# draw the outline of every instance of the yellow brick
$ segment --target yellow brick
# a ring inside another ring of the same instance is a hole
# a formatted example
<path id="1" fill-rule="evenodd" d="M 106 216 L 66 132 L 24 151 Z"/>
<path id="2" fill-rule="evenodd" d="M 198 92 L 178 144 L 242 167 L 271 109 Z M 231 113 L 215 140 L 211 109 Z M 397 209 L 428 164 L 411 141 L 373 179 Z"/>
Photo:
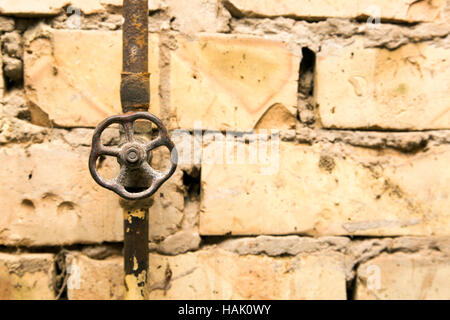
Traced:
<path id="1" fill-rule="evenodd" d="M 75 243 L 118 241 L 122 240 L 123 216 L 118 197 L 114 194 L 100 187 L 92 179 L 87 168 L 88 148 L 84 148 L 74 151 L 66 145 L 54 141 L 50 144 L 35 144 L 24 150 L 21 146 L 5 147 L 0 149 L 0 158 L 2 162 L 9 164 L 0 170 L 2 205 L 3 212 L 0 216 L 0 243 L 11 245 L 53 245 Z"/>
<path id="2" fill-rule="evenodd" d="M 384 254 L 366 262 L 357 268 L 357 276 L 356 299 L 363 300 L 373 299 L 392 300 L 446 300 L 450 299 L 450 265 L 448 257 L 434 253 L 428 254 L 419 253 L 413 254 L 395 253 L 397 254 Z"/>
<path id="3" fill-rule="evenodd" d="M 224 152 L 220 143 L 212 143 L 204 149 L 201 177 L 202 185 L 202 195 L 200 217 L 200 235 L 220 235 L 230 233 L 235 235 L 304 233 L 312 235 L 361 235 L 380 236 L 403 235 L 450 235 L 448 209 L 450 205 L 448 194 L 450 183 L 450 172 L 448 165 L 450 158 L 449 146 L 432 147 L 427 151 L 412 155 L 406 155 L 387 150 L 380 153 L 374 150 L 329 144 L 302 145 L 280 141 L 279 154 L 269 149 L 267 161 L 251 164 L 247 158 L 243 164 L 225 160 L 221 164 L 209 159 L 208 155 L 216 155 Z M 249 151 L 250 146 L 243 146 L 244 153 Z"/>
<path id="4" fill-rule="evenodd" d="M 448 94 L 450 90 L 450 50 L 445 48 L 426 43 L 416 44 L 409 44 L 392 51 L 386 49 L 370 48 L 364 48 L 364 42 L 361 38 L 354 43 L 346 47 L 330 44 L 326 45 L 317 57 L 315 84 L 315 97 L 319 107 L 321 121 L 325 127 L 350 128 L 378 127 L 390 129 L 420 130 L 425 129 L 450 129 L 450 98 Z"/>
<path id="5" fill-rule="evenodd" d="M 258 121 L 272 108 L 277 109 L 276 114 L 282 119 L 295 119 L 297 99 L 297 84 L 299 64 L 299 58 L 293 55 L 283 43 L 254 38 L 216 35 L 217 36 L 202 36 L 196 40 L 190 41 L 178 37 L 178 49 L 171 54 L 171 101 L 172 116 L 179 128 L 193 129 L 198 121 L 204 129 L 215 129 L 250 130 L 258 125 Z M 277 124 L 279 129 L 292 126 L 292 121 L 285 120 Z"/>
<path id="6" fill-rule="evenodd" d="M 243 256 L 217 248 L 213 248 L 174 256 L 164 256 L 156 254 L 150 254 L 150 299 L 226 299 L 346 299 L 345 278 L 343 263 L 343 256 L 337 253 L 302 255 L 291 257 L 273 257 L 250 255 Z M 81 276 L 80 289 L 68 290 L 69 298 L 80 299 L 120 299 L 124 296 L 120 287 L 123 283 L 122 274 L 122 261 L 115 258 L 104 261 L 98 261 L 83 257 L 75 257 L 70 265 L 75 265 Z M 166 276 L 168 268 L 172 273 L 169 287 L 167 284 Z"/>
<path id="7" fill-rule="evenodd" d="M 17 255 L 0 253 L 0 300 L 47 300 L 54 299 L 55 295 L 53 286 L 54 282 L 54 268 L 53 260 L 54 256 L 51 254 L 23 254 Z"/>
<path id="8" fill-rule="evenodd" d="M 33 16 L 47 16 L 56 15 L 62 12 L 64 7 L 69 6 L 80 9 L 82 13 L 87 14 L 101 13 L 104 9 L 99 0 L 41 0 L 37 1 L 23 0 L 3 0 L 0 4 L 0 13 L 7 15 L 11 15 L 28 17 Z M 67 13 L 73 13 L 72 11 Z"/>
<path id="9" fill-rule="evenodd" d="M 95 126 L 106 117 L 121 113 L 120 94 L 120 77 L 122 66 L 122 32 L 66 30 L 55 30 L 43 28 L 37 28 L 27 35 L 27 43 L 24 60 L 25 70 L 25 86 L 27 95 L 33 105 L 32 119 L 35 123 L 42 124 L 42 112 L 58 125 L 67 127 L 76 126 Z M 149 41 L 149 71 L 151 75 L 151 111 L 159 114 L 159 73 L 158 69 L 159 61 L 159 44 L 158 35 L 151 34 Z M 45 33 L 45 37 L 37 36 Z"/>
<path id="10" fill-rule="evenodd" d="M 167 11 L 170 17 L 175 19 L 171 23 L 171 28 L 187 34 L 194 34 L 197 32 L 220 32 L 227 29 L 228 19 L 219 14 L 219 6 L 220 2 L 216 0 L 190 0 L 187 6 L 185 2 L 177 0 L 164 0 L 165 6 L 167 7 Z M 159 5 L 153 1 L 155 7 Z"/>
<path id="11" fill-rule="evenodd" d="M 284 16 L 313 19 L 323 19 L 328 17 L 345 18 L 352 18 L 364 16 L 379 16 L 383 19 L 390 20 L 411 22 L 432 21 L 443 17 L 443 9 L 445 5 L 445 0 L 420 1 L 410 0 L 399 0 L 395 1 L 383 0 L 342 0 L 338 1 L 316 0 L 264 0 L 260 1 L 244 0 L 226 0 L 225 2 L 231 10 L 238 14 L 252 16 Z"/>
<path id="12" fill-rule="evenodd" d="M 68 285 L 67 292 L 69 300 L 112 300 L 123 299 L 124 289 L 123 278 L 124 274 L 123 269 L 123 257 L 112 257 L 102 260 L 91 259 L 81 254 L 74 253 L 67 256 L 66 261 L 66 265 L 69 271 Z"/>

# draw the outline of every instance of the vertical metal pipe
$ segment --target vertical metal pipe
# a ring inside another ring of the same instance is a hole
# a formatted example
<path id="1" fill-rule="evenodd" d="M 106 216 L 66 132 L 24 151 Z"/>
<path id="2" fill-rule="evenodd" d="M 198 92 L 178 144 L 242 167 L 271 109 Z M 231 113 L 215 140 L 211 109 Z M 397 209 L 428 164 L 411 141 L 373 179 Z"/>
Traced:
<path id="1" fill-rule="evenodd" d="M 177 164 L 177 153 L 173 142 L 169 139 L 166 128 L 158 118 L 148 113 L 138 111 L 147 111 L 150 103 L 150 75 L 148 71 L 148 0 L 123 0 L 124 13 L 123 38 L 123 68 L 120 91 L 123 112 L 128 115 L 110 117 L 98 125 L 94 133 L 89 161 L 89 169 L 94 180 L 102 186 L 115 192 L 126 199 L 140 199 L 152 195 L 175 171 Z M 148 298 L 148 281 L 149 251 L 148 247 L 149 237 L 149 205 L 141 202 L 130 202 L 124 205 L 124 243 L 125 299 L 143 300 Z M 171 169 L 162 175 L 156 174 L 148 168 L 151 157 L 148 152 L 164 145 L 171 151 Z M 112 123 L 118 123 L 122 124 L 127 141 L 117 149 L 103 146 L 100 140 L 101 133 Z M 121 167 L 119 176 L 108 182 L 97 173 L 96 160 L 102 155 L 118 157 Z M 140 119 L 149 121 L 158 127 L 160 137 L 146 144 L 134 139 L 134 122 Z M 138 166 L 134 166 L 136 160 L 145 161 Z M 161 145 L 153 142 L 159 141 Z"/>
<path id="2" fill-rule="evenodd" d="M 124 217 L 124 245 L 125 297 L 126 300 L 144 300 L 148 299 L 148 277 L 149 255 L 148 242 L 149 218 L 149 212 L 147 208 L 141 209 L 126 210 Z"/>
<path id="3" fill-rule="evenodd" d="M 123 68 L 121 86 L 121 99 L 123 112 L 147 111 L 149 107 L 150 97 L 150 76 L 148 72 L 148 0 L 124 0 L 123 7 L 124 13 L 123 36 Z"/>
<path id="4" fill-rule="evenodd" d="M 123 69 L 121 81 L 121 100 L 123 113 L 143 111 L 148 111 L 150 100 L 150 76 L 148 72 L 148 0 L 124 0 L 123 6 L 124 14 L 123 37 Z M 148 275 L 149 255 L 148 244 L 149 240 L 148 231 L 149 226 L 148 217 L 149 213 L 147 208 L 125 210 L 124 221 L 124 242 L 125 300 L 143 300 L 148 298 Z"/>

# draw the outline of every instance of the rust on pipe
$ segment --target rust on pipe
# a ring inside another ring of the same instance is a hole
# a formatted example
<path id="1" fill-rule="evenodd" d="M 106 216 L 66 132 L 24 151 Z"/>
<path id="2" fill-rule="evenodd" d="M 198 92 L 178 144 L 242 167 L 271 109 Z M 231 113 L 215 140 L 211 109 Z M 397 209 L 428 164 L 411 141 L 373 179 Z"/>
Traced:
<path id="1" fill-rule="evenodd" d="M 124 14 L 123 37 L 123 71 L 121 75 L 121 84 L 120 93 L 123 113 L 135 113 L 141 111 L 148 111 L 150 102 L 150 75 L 148 71 L 148 0 L 124 0 L 123 7 Z M 149 256 L 148 244 L 149 240 L 149 212 L 148 208 L 139 208 L 124 211 L 124 242 L 125 300 L 148 300 L 148 278 Z M 129 137 L 134 135 L 128 132 Z"/>
<path id="2" fill-rule="evenodd" d="M 125 300 L 144 300 L 148 299 L 148 284 L 149 250 L 148 248 L 149 212 L 148 208 L 142 208 L 138 209 L 126 210 L 124 217 L 124 265 L 125 277 L 124 281 L 125 289 Z"/>
<path id="3" fill-rule="evenodd" d="M 124 113 L 141 111 L 148 111 L 150 100 L 150 75 L 148 72 L 148 0 L 124 0 L 123 5 L 124 18 L 123 31 L 123 70 L 121 78 L 121 87 L 120 91 L 122 107 Z"/>

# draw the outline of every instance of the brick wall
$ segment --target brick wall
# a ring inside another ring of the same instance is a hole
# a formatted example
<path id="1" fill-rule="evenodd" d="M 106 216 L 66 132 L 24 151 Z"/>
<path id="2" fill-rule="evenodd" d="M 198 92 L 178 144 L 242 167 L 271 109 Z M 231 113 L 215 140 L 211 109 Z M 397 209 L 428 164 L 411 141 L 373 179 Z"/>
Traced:
<path id="1" fill-rule="evenodd" d="M 152 299 L 450 299 L 450 22 L 450 2 L 445 0 L 363 0 L 316 1 L 302 0 L 190 0 L 150 0 L 149 21 L 150 36 L 151 110 L 169 127 L 180 154 L 180 164 L 175 174 L 150 201 L 150 286 Z M 114 194 L 96 185 L 86 168 L 93 128 L 107 116 L 121 113 L 120 96 L 122 0 L 0 0 L 0 113 L 0 205 L 0 299 L 123 299 L 122 274 L 123 202 Z M 117 144 L 120 140 L 118 129 L 110 128 L 102 137 L 105 144 Z M 110 158 L 100 163 L 102 174 L 112 175 L 117 166 Z M 162 165 L 163 156 L 154 156 L 154 165 Z"/>

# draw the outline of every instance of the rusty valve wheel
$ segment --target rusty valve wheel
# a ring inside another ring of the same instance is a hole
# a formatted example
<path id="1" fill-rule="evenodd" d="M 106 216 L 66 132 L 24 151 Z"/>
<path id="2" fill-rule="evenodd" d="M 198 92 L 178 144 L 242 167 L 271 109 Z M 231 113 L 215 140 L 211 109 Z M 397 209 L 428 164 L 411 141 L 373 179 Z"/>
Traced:
<path id="1" fill-rule="evenodd" d="M 176 170 L 178 159 L 178 155 L 175 146 L 168 136 L 167 130 L 159 119 L 155 116 L 147 112 L 137 112 L 129 115 L 123 115 L 113 116 L 106 119 L 98 125 L 94 133 L 92 141 L 92 147 L 89 160 L 89 169 L 94 180 L 103 187 L 113 191 L 123 198 L 130 200 L 137 200 L 149 197 L 155 193 L 165 181 L 169 179 Z M 97 159 L 101 156 L 112 156 L 117 158 L 120 165 L 120 173 L 115 179 L 105 179 L 100 176 L 96 168 Z M 115 123 L 122 125 L 125 133 L 126 142 L 120 146 L 116 147 L 104 146 L 101 142 L 100 138 L 102 133 L 106 128 Z M 136 139 L 135 140 L 133 123 L 137 120 L 148 120 L 156 125 L 159 131 L 158 137 L 150 142 L 142 142 Z M 161 172 L 154 169 L 150 166 L 149 162 L 151 151 L 162 146 L 167 147 L 170 152 L 171 167 L 165 172 Z M 131 192 L 126 189 L 126 183 L 133 180 L 136 181 L 146 181 L 150 187 L 140 192 Z"/>

